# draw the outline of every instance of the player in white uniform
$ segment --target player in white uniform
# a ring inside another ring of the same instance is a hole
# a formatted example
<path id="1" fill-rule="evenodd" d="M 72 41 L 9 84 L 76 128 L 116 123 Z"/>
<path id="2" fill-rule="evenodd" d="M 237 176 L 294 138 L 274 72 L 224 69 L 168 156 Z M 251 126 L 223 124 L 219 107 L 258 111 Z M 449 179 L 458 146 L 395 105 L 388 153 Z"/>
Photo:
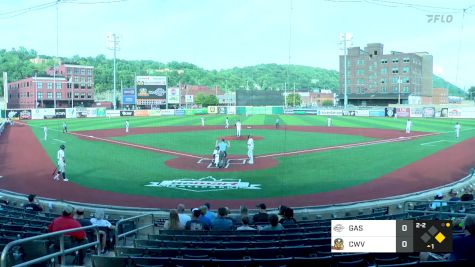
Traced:
<path id="1" fill-rule="evenodd" d="M 412 122 L 409 118 L 406 123 L 406 132 L 408 135 L 411 131 Z"/>
<path id="2" fill-rule="evenodd" d="M 332 121 L 331 117 L 328 117 L 327 120 L 327 127 L 331 127 L 332 125 Z"/>
<path id="3" fill-rule="evenodd" d="M 65 159 L 65 154 L 64 149 L 65 151 L 65 146 L 61 144 L 60 148 L 57 153 L 57 158 L 58 162 L 57 173 L 54 177 L 54 180 L 59 180 L 59 176 L 61 175 L 63 179 L 63 181 L 68 181 L 65 174 L 65 164 L 66 166 Z"/>
<path id="4" fill-rule="evenodd" d="M 205 125 L 205 121 L 204 117 L 201 117 L 201 126 L 204 127 Z"/>
<path id="5" fill-rule="evenodd" d="M 459 123 L 460 122 L 457 122 L 454 127 L 455 131 L 455 137 L 458 139 L 460 135 L 460 131 L 461 127 Z"/>
<path id="6" fill-rule="evenodd" d="M 226 117 L 225 122 L 225 127 L 226 129 L 229 128 L 229 121 L 228 117 Z"/>
<path id="7" fill-rule="evenodd" d="M 213 152 L 213 159 L 212 163 L 217 167 L 219 162 L 219 148 L 220 147 L 216 146 Z"/>
<path id="8" fill-rule="evenodd" d="M 127 119 L 125 122 L 125 130 L 127 134 L 129 131 L 129 123 Z"/>
<path id="9" fill-rule="evenodd" d="M 239 137 L 241 136 L 241 123 L 239 119 L 236 123 L 236 136 Z"/>
<path id="10" fill-rule="evenodd" d="M 43 127 L 44 133 L 44 140 L 47 141 L 47 137 L 48 129 L 46 125 Z"/>
<path id="11" fill-rule="evenodd" d="M 253 158 L 254 142 L 253 137 L 252 139 L 251 135 L 248 135 L 247 148 L 248 146 L 248 164 L 252 164 L 254 163 Z"/>

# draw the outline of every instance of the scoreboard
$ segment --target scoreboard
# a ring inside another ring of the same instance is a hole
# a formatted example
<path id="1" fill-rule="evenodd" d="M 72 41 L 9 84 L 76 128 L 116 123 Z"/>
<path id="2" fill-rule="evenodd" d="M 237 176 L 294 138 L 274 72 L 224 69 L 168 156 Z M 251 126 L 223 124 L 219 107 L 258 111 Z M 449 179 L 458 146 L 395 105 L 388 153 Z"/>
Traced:
<path id="1" fill-rule="evenodd" d="M 435 252 L 452 252 L 452 222 L 449 220 L 332 220 L 331 225 L 331 252 L 336 253 L 361 252 L 390 253 Z"/>

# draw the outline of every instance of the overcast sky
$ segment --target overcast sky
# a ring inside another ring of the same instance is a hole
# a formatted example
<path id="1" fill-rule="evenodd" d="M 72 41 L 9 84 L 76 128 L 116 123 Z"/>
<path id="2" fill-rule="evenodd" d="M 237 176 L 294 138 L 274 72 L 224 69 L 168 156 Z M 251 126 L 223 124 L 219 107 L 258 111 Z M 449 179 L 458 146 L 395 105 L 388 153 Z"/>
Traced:
<path id="1" fill-rule="evenodd" d="M 392 51 L 413 52 L 427 51 L 434 56 L 434 73 L 463 88 L 475 85 L 474 65 L 475 59 L 475 1 L 471 0 L 321 0 L 75 0 L 60 0 L 58 6 L 58 25 L 56 0 L 1 0 L 0 5 L 0 47 L 8 50 L 22 46 L 36 50 L 39 54 L 56 55 L 56 33 L 58 29 L 58 56 L 94 56 L 102 54 L 112 58 L 112 51 L 108 50 L 106 44 L 106 33 L 113 32 L 121 35 L 119 58 L 128 59 L 150 59 L 162 62 L 177 61 L 189 62 L 207 69 L 222 69 L 268 63 L 288 64 L 290 55 L 290 63 L 338 70 L 338 55 L 342 54 L 339 38 L 339 33 L 350 32 L 354 37 L 351 44 L 363 47 L 368 43 L 379 42 L 384 43 L 385 53 Z M 428 15 L 441 15 L 445 21 L 428 22 Z"/>

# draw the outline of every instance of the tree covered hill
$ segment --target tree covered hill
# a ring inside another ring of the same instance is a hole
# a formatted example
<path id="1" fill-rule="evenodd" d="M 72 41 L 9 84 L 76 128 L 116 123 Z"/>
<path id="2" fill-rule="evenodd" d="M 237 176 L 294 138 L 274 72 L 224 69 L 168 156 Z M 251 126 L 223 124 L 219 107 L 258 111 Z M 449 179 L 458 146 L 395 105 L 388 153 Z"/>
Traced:
<path id="1" fill-rule="evenodd" d="M 286 86 L 290 91 L 294 88 L 301 89 L 329 89 L 337 93 L 339 86 L 339 75 L 337 71 L 313 67 L 296 65 L 263 64 L 254 66 L 221 70 L 206 70 L 190 63 L 182 62 L 176 62 L 162 63 L 150 60 L 119 60 L 117 62 L 117 87 L 122 83 L 124 87 L 133 86 L 134 76 L 147 75 L 160 75 L 168 77 L 168 85 L 173 86 L 180 84 L 202 85 L 212 87 L 217 86 L 225 90 L 233 91 L 238 89 L 283 90 Z M 52 56 L 38 55 L 36 51 L 22 47 L 8 51 L 4 49 L 0 50 L 0 72 L 8 71 L 8 80 L 13 81 L 34 75 L 35 71 L 40 74 L 55 63 Z M 85 57 L 75 56 L 71 58 L 60 58 L 60 63 L 80 64 L 94 66 L 94 79 L 96 91 L 101 92 L 109 90 L 113 87 L 113 59 L 107 59 L 104 54 L 93 57 Z M 464 95 L 464 91 L 434 74 L 433 81 L 434 87 L 449 87 L 449 95 Z M 35 61 L 32 59 L 40 59 Z"/>

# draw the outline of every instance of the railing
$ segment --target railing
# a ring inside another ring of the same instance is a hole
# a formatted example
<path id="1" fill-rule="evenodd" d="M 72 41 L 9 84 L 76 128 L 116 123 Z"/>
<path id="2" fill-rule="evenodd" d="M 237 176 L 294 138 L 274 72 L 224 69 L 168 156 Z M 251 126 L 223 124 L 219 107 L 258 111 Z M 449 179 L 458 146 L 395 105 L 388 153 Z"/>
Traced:
<path id="1" fill-rule="evenodd" d="M 2 134 L 4 130 L 6 125 L 6 121 L 2 121 L 4 122 L 0 122 L 0 136 Z"/>
<path id="2" fill-rule="evenodd" d="M 408 213 L 425 214 L 437 214 L 440 219 L 442 215 L 446 215 L 450 217 L 458 217 L 465 216 L 468 214 L 473 214 L 473 212 L 458 212 L 460 208 L 464 208 L 475 209 L 475 201 L 455 201 L 433 200 L 415 200 L 413 201 L 405 201 L 403 205 L 404 212 Z M 432 203 L 440 203 L 436 208 L 435 210 L 428 209 Z M 423 210 L 413 209 L 413 208 L 418 206 L 423 206 L 427 207 Z M 409 205 L 412 204 L 412 207 Z"/>
<path id="3" fill-rule="evenodd" d="M 2 252 L 0 266 L 3 267 L 8 267 L 7 262 L 8 252 L 15 246 L 32 241 L 46 239 L 52 237 L 59 236 L 59 240 L 60 250 L 57 252 L 51 253 L 35 259 L 27 261 L 17 265 L 11 267 L 18 267 L 27 266 L 45 261 L 61 255 L 61 262 L 65 264 L 65 256 L 70 253 L 78 251 L 90 247 L 97 246 L 97 254 L 100 255 L 100 249 L 99 240 L 100 240 L 98 228 L 97 226 L 87 226 L 85 227 L 75 228 L 51 233 L 35 236 L 17 240 L 11 242 L 6 245 Z M 71 247 L 72 248 L 65 248 L 64 235 L 65 234 L 82 230 L 87 230 L 90 229 L 94 229 L 96 236 L 96 241 Z"/>
<path id="4" fill-rule="evenodd" d="M 149 213 L 151 214 L 147 214 L 139 215 L 125 219 L 122 219 L 117 222 L 115 228 L 115 236 L 116 244 L 119 244 L 119 240 L 123 239 L 123 243 L 125 246 L 127 236 L 129 236 L 137 233 L 141 230 L 151 227 L 154 235 L 155 231 L 155 226 L 154 228 L 155 219 L 154 214 Z M 119 230 L 122 229 L 121 226 L 128 222 L 134 222 L 134 226 L 135 228 L 129 231 L 121 233 L 119 233 Z M 151 222 L 151 223 L 139 227 L 138 224 L 140 220 L 141 219 L 146 218 L 150 216 Z"/>

